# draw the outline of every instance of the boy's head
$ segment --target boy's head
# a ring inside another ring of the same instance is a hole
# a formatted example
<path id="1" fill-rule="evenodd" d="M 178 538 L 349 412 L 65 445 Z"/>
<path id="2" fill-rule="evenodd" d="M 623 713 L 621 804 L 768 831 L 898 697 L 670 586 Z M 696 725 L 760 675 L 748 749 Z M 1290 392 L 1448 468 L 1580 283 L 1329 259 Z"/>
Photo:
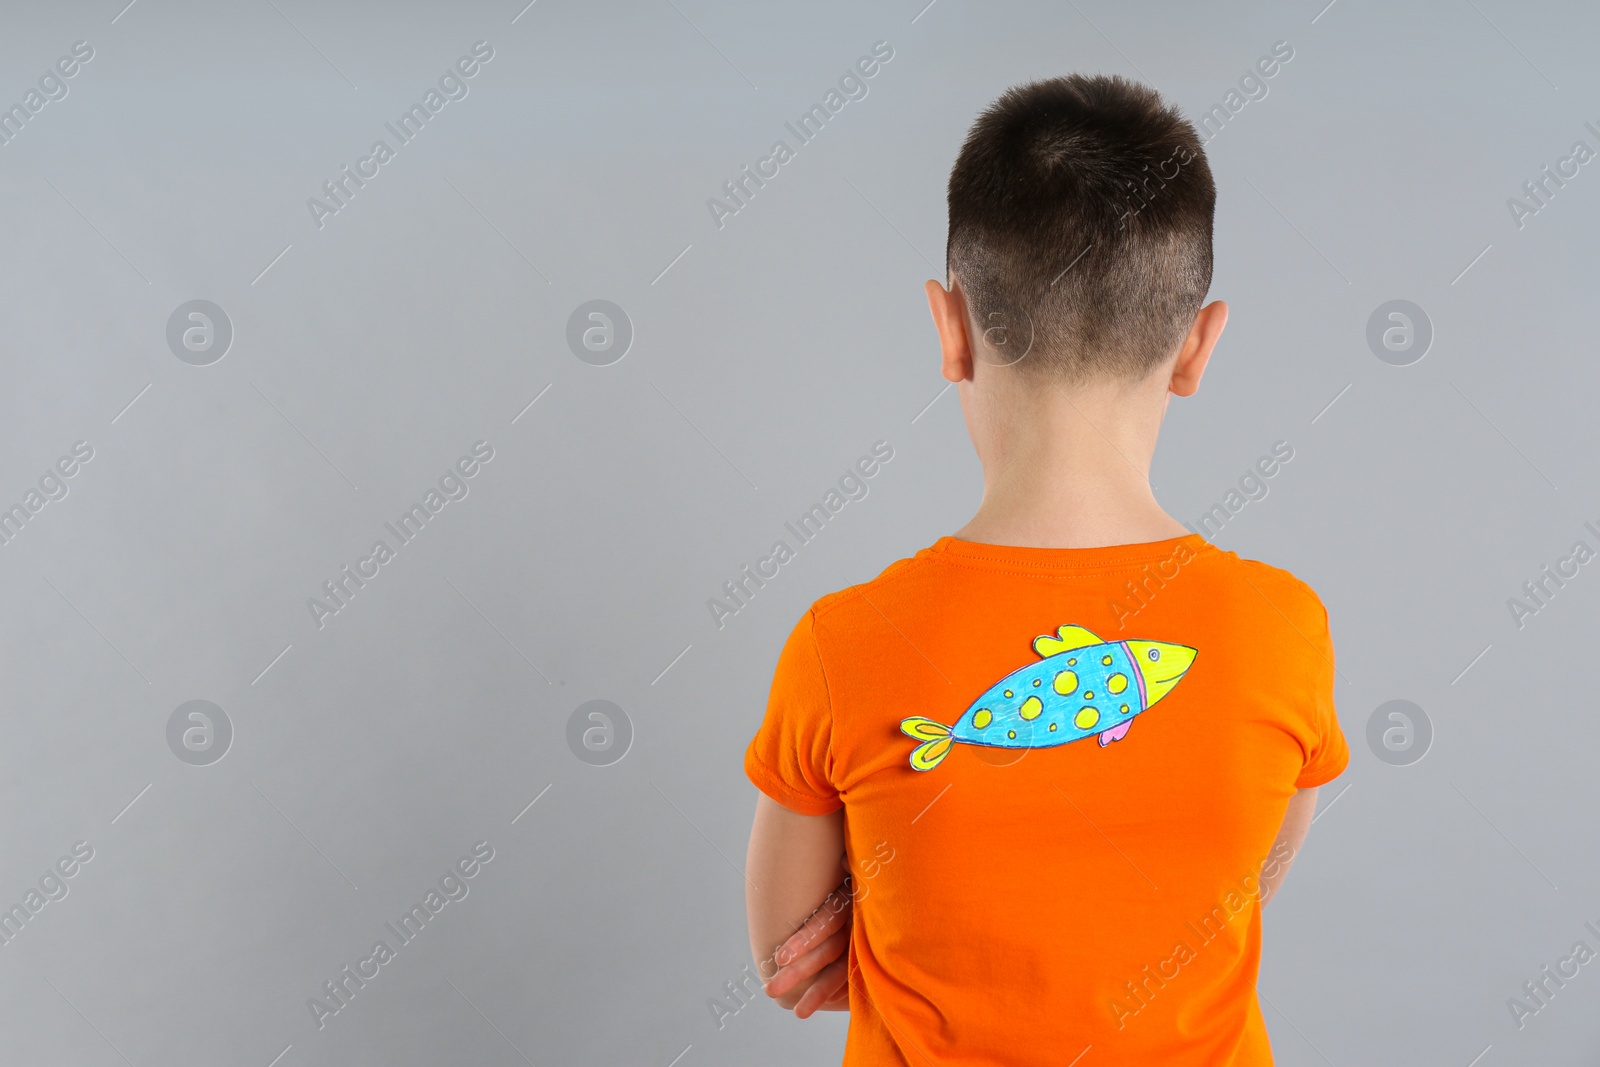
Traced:
<path id="1" fill-rule="evenodd" d="M 952 285 L 963 297 L 972 357 L 985 363 L 1015 366 L 1023 375 L 1074 383 L 1099 379 L 1139 381 L 1177 354 L 1193 330 L 1212 275 L 1213 180 L 1196 130 L 1150 88 L 1117 76 L 1071 75 L 1013 87 L 974 122 L 949 178 L 947 265 Z"/>

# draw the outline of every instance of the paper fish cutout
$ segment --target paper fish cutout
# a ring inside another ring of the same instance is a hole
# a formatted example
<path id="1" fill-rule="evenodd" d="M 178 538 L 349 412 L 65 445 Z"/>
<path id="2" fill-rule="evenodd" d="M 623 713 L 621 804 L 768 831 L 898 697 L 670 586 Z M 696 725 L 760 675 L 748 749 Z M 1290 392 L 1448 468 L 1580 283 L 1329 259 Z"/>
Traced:
<path id="1" fill-rule="evenodd" d="M 1105 641 L 1084 627 L 1069 624 L 1034 640 L 1033 649 L 1042 658 L 1007 675 L 976 699 L 952 727 L 924 717 L 908 717 L 901 722 L 902 733 L 921 742 L 909 756 L 913 769 L 926 772 L 937 766 L 957 743 L 1006 748 L 1050 748 L 1094 736 L 1103 747 L 1126 736 L 1134 717 L 1152 707 L 1175 687 L 1194 663 L 1199 651 L 1188 646 L 1149 640 Z"/>

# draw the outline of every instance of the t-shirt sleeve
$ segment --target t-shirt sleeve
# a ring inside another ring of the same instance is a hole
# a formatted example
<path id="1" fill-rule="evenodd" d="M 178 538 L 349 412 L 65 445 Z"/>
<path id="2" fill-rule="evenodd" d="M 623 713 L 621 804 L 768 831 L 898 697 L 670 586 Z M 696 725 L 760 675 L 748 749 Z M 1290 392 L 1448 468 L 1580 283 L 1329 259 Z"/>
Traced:
<path id="1" fill-rule="evenodd" d="M 1349 749 L 1338 720 L 1334 702 L 1334 652 L 1327 612 L 1320 602 L 1321 628 L 1314 641 L 1319 653 L 1312 671 L 1312 686 L 1308 711 L 1309 735 L 1305 743 L 1305 763 L 1295 784 L 1297 788 L 1311 788 L 1325 784 L 1343 772 L 1349 761 Z"/>
<path id="2" fill-rule="evenodd" d="M 785 808 L 807 815 L 828 814 L 842 805 L 831 778 L 832 713 L 826 680 L 814 633 L 815 613 L 810 610 L 794 628 L 779 657 L 763 723 L 747 749 L 744 762 L 746 775 L 758 789 Z"/>

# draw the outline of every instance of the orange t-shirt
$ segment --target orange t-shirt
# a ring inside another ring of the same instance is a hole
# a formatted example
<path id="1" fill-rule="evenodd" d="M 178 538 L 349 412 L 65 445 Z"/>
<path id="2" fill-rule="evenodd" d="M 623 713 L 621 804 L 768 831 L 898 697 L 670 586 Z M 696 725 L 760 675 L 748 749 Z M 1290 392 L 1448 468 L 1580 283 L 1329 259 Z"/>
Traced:
<path id="1" fill-rule="evenodd" d="M 1092 1047 L 1094 1063 L 1253 1067 L 1273 1062 L 1255 990 L 1261 942 L 1259 876 L 1287 857 L 1268 857 L 1292 794 L 1338 776 L 1350 758 L 1333 706 L 1333 654 L 1326 612 L 1314 591 L 1290 574 L 1189 537 L 1088 550 L 990 546 L 946 537 L 866 583 L 820 599 L 797 625 L 780 656 L 764 722 L 745 755 L 746 773 L 762 791 L 792 811 L 823 815 L 844 806 L 848 858 L 855 885 L 847 1065 L 1066 1065 Z"/>

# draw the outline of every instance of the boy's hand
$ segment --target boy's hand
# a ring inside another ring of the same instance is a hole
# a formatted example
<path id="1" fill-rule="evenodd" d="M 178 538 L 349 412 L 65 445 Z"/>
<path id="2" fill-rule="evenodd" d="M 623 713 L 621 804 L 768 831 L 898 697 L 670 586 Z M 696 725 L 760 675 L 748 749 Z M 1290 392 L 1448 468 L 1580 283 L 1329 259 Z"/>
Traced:
<path id="1" fill-rule="evenodd" d="M 803 1020 L 818 1010 L 839 1011 L 848 1010 L 848 952 L 852 911 L 852 888 L 848 878 L 824 903 L 774 954 L 773 961 L 779 968 L 764 986 L 765 992 Z"/>

